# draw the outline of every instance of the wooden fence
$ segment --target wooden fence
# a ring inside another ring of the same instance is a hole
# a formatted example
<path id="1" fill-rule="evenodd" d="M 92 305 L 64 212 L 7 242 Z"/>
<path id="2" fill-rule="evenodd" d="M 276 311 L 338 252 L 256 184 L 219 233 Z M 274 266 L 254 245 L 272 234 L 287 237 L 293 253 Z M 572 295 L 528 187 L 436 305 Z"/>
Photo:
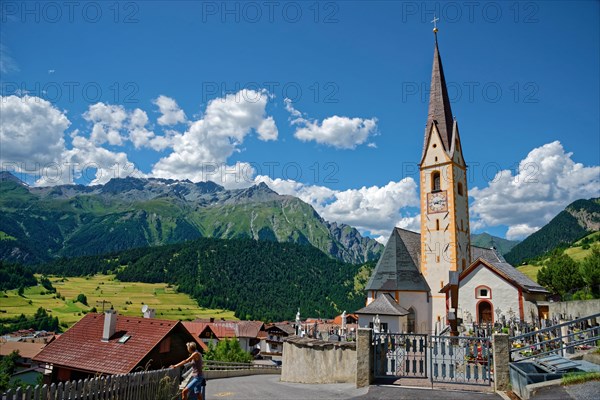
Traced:
<path id="1" fill-rule="evenodd" d="M 93 400 L 170 400 L 176 398 L 179 389 L 180 379 L 180 368 L 175 369 L 165 369 L 153 371 L 146 371 L 123 375 L 102 376 L 96 378 L 60 383 L 56 384 L 31 387 L 24 389 L 9 390 L 0 397 L 3 400 L 65 400 L 70 399 Z"/>

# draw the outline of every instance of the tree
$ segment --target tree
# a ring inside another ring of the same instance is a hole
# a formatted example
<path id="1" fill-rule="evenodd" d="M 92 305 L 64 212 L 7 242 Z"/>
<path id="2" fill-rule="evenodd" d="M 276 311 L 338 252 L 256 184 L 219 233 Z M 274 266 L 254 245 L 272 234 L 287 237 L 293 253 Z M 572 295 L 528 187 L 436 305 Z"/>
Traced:
<path id="1" fill-rule="evenodd" d="M 79 302 L 87 306 L 88 305 L 87 300 L 87 296 L 86 298 L 85 294 L 79 294 L 76 299 L 76 302 Z"/>
<path id="2" fill-rule="evenodd" d="M 581 277 L 586 287 L 587 291 L 593 295 L 596 298 L 600 297 L 600 247 L 594 247 L 591 254 L 582 261 L 580 267 L 580 271 Z"/>
<path id="3" fill-rule="evenodd" d="M 229 362 L 252 362 L 252 355 L 248 352 L 244 351 L 241 347 L 238 340 L 232 339 L 223 339 L 218 342 L 216 346 L 212 343 L 209 343 L 207 353 L 206 351 L 205 357 L 207 360 L 211 360 Z"/>
<path id="4" fill-rule="evenodd" d="M 0 360 L 0 392 L 6 391 L 10 386 L 10 379 L 11 375 L 15 372 L 16 368 L 16 362 L 19 357 L 19 353 L 17 349 L 8 355 L 4 357 Z"/>
<path id="5" fill-rule="evenodd" d="M 539 283 L 547 288 L 552 292 L 559 295 L 564 298 L 569 294 L 571 294 L 584 286 L 584 282 L 581 275 L 578 263 L 567 255 L 557 252 L 548 260 L 547 265 L 541 268 L 538 272 L 537 278 Z"/>

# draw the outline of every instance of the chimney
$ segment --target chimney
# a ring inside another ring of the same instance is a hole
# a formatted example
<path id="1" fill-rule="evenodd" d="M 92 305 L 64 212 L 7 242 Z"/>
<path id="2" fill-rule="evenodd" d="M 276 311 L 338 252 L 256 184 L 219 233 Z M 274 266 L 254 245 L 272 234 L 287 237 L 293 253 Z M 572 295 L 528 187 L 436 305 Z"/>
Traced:
<path id="1" fill-rule="evenodd" d="M 103 342 L 108 342 L 109 340 L 114 334 L 116 330 L 117 313 L 111 306 L 111 309 L 106 311 L 105 314 L 102 339 Z"/>

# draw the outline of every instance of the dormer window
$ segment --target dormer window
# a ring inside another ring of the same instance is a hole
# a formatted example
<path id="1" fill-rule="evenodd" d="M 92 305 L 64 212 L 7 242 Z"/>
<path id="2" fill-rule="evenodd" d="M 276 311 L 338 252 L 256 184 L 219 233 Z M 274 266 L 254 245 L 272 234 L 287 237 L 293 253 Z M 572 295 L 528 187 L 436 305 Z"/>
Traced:
<path id="1" fill-rule="evenodd" d="M 439 171 L 434 171 L 432 174 L 432 191 L 439 191 L 441 190 L 440 173 Z"/>
<path id="2" fill-rule="evenodd" d="M 490 299 L 491 297 L 491 290 L 489 287 L 485 286 L 480 286 L 476 288 L 476 298 L 481 299 Z"/>

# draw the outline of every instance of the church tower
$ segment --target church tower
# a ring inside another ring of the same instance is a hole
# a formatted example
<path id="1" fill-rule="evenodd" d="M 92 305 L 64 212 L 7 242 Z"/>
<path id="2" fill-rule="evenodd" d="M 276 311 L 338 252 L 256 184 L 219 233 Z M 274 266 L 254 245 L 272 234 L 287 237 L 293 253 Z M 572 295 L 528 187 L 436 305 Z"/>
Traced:
<path id="1" fill-rule="evenodd" d="M 449 324 L 453 333 L 456 334 L 456 309 L 458 305 L 458 275 L 470 265 L 470 237 L 466 169 L 457 123 L 452 114 L 437 39 L 437 28 L 434 28 L 435 42 L 428 114 L 424 140 L 424 146 L 420 166 L 421 236 L 421 272 L 431 291 L 431 329 L 439 331 Z M 447 302 L 445 294 L 439 293 L 440 289 L 450 284 L 450 298 Z"/>

